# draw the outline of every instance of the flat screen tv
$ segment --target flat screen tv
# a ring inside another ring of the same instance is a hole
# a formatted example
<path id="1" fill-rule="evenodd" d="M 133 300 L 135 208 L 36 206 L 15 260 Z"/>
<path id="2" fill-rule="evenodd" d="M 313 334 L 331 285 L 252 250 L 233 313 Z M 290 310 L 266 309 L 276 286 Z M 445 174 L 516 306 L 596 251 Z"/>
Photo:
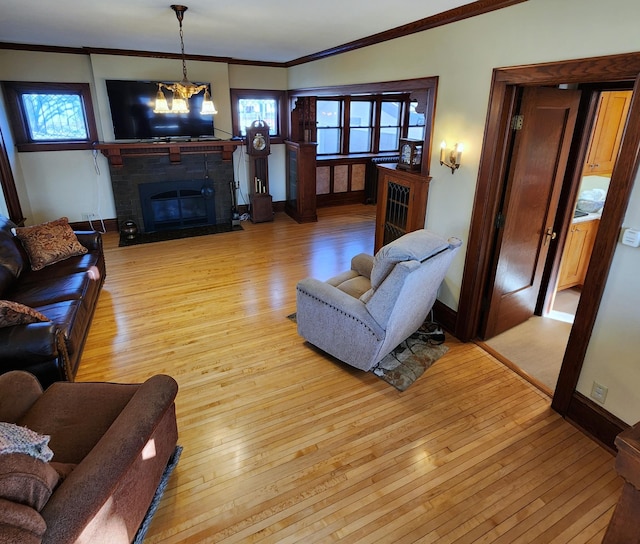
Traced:
<path id="1" fill-rule="evenodd" d="M 141 140 L 183 138 L 213 137 L 214 132 L 212 115 L 201 115 L 200 113 L 204 92 L 195 95 L 189 99 L 190 112 L 186 114 L 154 114 L 153 109 L 158 88 L 156 82 L 142 81 L 106 80 L 106 84 L 112 119 L 115 140 Z M 164 90 L 170 104 L 171 98 L 171 92 Z"/>

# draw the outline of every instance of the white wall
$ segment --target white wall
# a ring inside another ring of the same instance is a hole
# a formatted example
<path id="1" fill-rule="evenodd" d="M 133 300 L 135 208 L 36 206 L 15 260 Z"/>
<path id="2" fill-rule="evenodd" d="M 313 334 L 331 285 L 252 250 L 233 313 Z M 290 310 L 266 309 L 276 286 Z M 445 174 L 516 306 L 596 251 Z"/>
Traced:
<path id="1" fill-rule="evenodd" d="M 640 339 L 638 334 L 640 329 L 640 248 L 633 248 L 619 243 L 616 250 L 602 301 L 577 388 L 584 395 L 589 396 L 594 381 L 606 386 L 609 391 L 603 407 L 630 424 L 640 421 Z M 640 230 L 640 184 L 636 181 L 627 210 L 622 230 L 630 227 Z"/>
<path id="2" fill-rule="evenodd" d="M 289 88 L 299 88 L 434 76 L 439 76 L 431 166 L 433 179 L 430 188 L 426 227 L 446 235 L 456 235 L 466 240 L 468 235 L 488 104 L 492 73 L 494 68 L 640 51 L 640 35 L 637 30 L 637 22 L 640 18 L 640 3 L 635 0 L 530 0 L 515 6 L 346 54 L 291 68 L 289 72 Z M 640 268 L 640 250 L 619 245 L 617 250 L 578 388 L 580 392 L 589 396 L 594 378 L 610 389 L 604 408 L 631 425 L 640 420 L 640 336 L 635 332 L 640 324 L 640 289 L 637 272 Z M 452 265 L 439 299 L 453 308 L 457 308 L 464 265 L 464 253 Z M 438 163 L 439 143 L 443 139 L 450 143 L 461 142 L 465 145 L 462 167 L 453 175 Z M 633 202 L 628 208 L 626 220 L 629 226 L 640 227 L 640 191 L 636 181 Z"/>

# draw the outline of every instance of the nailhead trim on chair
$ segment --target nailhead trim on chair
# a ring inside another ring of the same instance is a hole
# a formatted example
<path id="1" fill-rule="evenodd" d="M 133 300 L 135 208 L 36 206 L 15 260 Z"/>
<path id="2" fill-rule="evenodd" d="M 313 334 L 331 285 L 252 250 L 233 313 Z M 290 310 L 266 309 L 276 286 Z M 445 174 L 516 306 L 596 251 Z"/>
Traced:
<path id="1" fill-rule="evenodd" d="M 325 301 L 318 298 L 304 291 L 297 287 L 297 291 L 331 308 L 352 319 L 361 325 L 370 332 L 372 336 L 376 336 L 375 332 L 364 322 L 358 318 L 341 310 L 341 309 L 335 307 L 329 304 Z"/>

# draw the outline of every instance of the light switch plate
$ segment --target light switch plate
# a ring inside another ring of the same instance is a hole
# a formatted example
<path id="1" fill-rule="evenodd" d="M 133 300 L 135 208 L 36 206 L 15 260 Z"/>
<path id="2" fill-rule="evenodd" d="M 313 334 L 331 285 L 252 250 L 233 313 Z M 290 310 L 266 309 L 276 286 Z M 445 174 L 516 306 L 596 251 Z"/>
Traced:
<path id="1" fill-rule="evenodd" d="M 640 247 L 640 231 L 632 228 L 628 228 L 624 230 L 622 240 L 622 244 L 633 247 Z"/>

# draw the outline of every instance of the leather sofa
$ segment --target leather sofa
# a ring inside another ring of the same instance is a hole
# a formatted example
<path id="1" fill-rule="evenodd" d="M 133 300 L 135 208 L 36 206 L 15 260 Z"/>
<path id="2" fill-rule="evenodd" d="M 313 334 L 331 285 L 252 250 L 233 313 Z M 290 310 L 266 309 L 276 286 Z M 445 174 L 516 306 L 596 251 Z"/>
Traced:
<path id="1" fill-rule="evenodd" d="M 74 232 L 78 242 L 87 250 L 84 254 L 71 256 L 37 270 L 32 269 L 31 255 L 25 248 L 23 242 L 11 231 L 17 226 L 0 214 L 0 300 L 17 302 L 42 314 L 49 320 L 0 327 L 0 374 L 12 370 L 25 370 L 35 375 L 45 388 L 53 382 L 74 380 L 102 286 L 105 280 L 106 270 L 101 233 L 93 231 Z"/>
<path id="2" fill-rule="evenodd" d="M 154 375 L 141 384 L 56 382 L 43 392 L 34 376 L 21 370 L 0 375 L 0 421 L 8 422 L 8 427 L 27 429 L 42 438 L 50 437 L 46 446 L 50 458 L 43 460 L 29 452 L 20 451 L 0 454 L 0 542 L 30 544 L 104 544 L 121 544 L 134 542 L 168 465 L 174 467 L 178 457 L 175 400 L 179 385 L 168 375 Z"/>

